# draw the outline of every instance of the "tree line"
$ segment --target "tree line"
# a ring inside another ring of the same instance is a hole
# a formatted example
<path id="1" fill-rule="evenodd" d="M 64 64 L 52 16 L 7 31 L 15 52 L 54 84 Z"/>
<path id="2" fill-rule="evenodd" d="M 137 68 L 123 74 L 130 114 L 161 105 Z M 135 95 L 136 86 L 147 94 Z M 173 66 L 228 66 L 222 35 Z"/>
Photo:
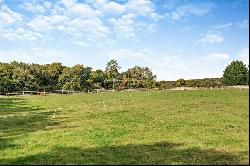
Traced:
<path id="1" fill-rule="evenodd" d="M 105 70 L 94 70 L 90 67 L 78 64 L 72 67 L 68 67 L 63 65 L 57 62 L 49 64 L 42 65 L 38 64 L 30 64 L 19 62 L 14 61 L 9 63 L 0 63 L 0 92 L 27 91 L 48 91 L 59 90 L 90 91 L 94 89 L 104 88 L 107 89 L 117 89 L 121 90 L 127 88 L 152 88 L 156 77 L 148 67 L 142 67 L 136 66 L 127 70 L 127 71 L 120 73 L 119 70 L 121 68 L 118 64 L 116 60 L 110 60 L 106 65 Z"/>
<path id="2" fill-rule="evenodd" d="M 177 87 L 218 87 L 225 86 L 244 85 L 249 85 L 249 64 L 248 67 L 241 61 L 236 60 L 234 61 L 233 61 L 227 66 L 223 72 L 223 77 L 217 78 L 192 79 L 190 80 L 179 79 L 175 81 L 159 81 L 158 84 L 159 89 L 167 89 Z"/>
<path id="3" fill-rule="evenodd" d="M 72 67 L 68 67 L 56 62 L 49 64 L 39 65 L 41 64 L 29 64 L 15 61 L 8 63 L 0 63 L 0 92 L 29 91 L 47 91 L 60 90 L 89 91 L 100 88 L 122 90 L 132 88 L 146 88 L 150 89 L 154 88 L 161 89 L 166 89 L 183 86 L 192 87 L 217 87 L 225 85 L 244 85 L 248 84 L 249 66 L 248 68 L 240 61 L 234 61 L 226 67 L 222 78 L 211 78 L 187 80 L 181 79 L 174 81 L 156 81 L 156 77 L 149 67 L 145 67 L 135 66 L 124 72 L 118 72 L 121 68 L 116 60 L 113 59 L 107 62 L 105 70 L 94 70 L 90 67 L 78 64 Z"/>

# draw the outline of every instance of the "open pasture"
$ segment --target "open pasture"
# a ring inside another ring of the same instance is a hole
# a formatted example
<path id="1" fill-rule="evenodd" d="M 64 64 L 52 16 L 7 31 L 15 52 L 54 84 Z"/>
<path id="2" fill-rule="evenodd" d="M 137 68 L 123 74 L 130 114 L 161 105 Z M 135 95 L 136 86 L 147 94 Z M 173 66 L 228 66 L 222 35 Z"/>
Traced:
<path id="1" fill-rule="evenodd" d="M 240 90 L 225 90 L 169 91 L 163 92 L 159 91 L 149 92 L 112 92 L 89 94 L 81 94 L 36 96 L 0 97 L 0 164 L 248 164 L 249 156 L 249 113 L 248 90 Z"/>

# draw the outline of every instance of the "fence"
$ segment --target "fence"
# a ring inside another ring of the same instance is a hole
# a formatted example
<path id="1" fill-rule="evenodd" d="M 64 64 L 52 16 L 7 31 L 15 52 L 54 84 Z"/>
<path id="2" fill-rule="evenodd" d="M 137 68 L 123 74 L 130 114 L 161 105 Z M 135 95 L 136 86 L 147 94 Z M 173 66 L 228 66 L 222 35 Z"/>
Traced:
<path id="1" fill-rule="evenodd" d="M 70 94 L 77 93 L 81 93 L 80 91 L 76 91 L 62 90 L 55 90 L 53 91 L 48 92 L 44 91 L 20 91 L 16 92 L 0 93 L 0 95 L 10 96 L 25 95 L 39 95 L 54 94 Z"/>
<path id="2" fill-rule="evenodd" d="M 0 95 L 10 96 L 27 95 L 38 95 L 55 94 L 67 94 L 80 93 L 84 93 L 80 91 L 61 90 L 55 90 L 53 91 L 48 92 L 44 91 L 22 91 L 7 93 L 0 93 Z M 178 87 L 170 89 L 163 89 L 160 91 L 177 91 L 202 90 L 226 90 L 235 89 L 244 90 L 249 89 L 249 86 L 223 86 L 221 87 L 215 87 L 217 88 L 209 87 L 211 88 L 205 87 Z M 125 89 L 120 92 L 133 92 L 144 91 L 159 90 L 157 89 L 152 89 L 139 88 L 135 89 Z M 108 92 L 112 91 L 113 92 L 117 90 L 96 89 L 95 88 L 92 92 L 88 91 L 88 93 L 99 92 Z M 119 92 L 118 90 L 117 92 Z"/>

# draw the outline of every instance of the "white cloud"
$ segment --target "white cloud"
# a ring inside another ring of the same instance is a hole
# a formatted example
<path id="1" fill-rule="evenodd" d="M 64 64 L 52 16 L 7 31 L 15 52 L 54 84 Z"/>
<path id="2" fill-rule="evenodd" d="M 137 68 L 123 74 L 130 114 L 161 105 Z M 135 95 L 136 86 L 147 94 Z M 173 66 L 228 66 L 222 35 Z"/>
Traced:
<path id="1" fill-rule="evenodd" d="M 40 13 L 44 13 L 46 10 L 44 6 L 40 5 L 41 4 L 34 2 L 36 1 L 30 2 L 24 1 L 26 2 L 24 2 L 19 6 L 22 8 L 33 13 L 39 14 Z"/>
<path id="2" fill-rule="evenodd" d="M 62 24 L 67 24 L 70 20 L 70 18 L 64 15 L 49 15 L 51 16 L 47 17 L 47 19 L 50 23 L 56 25 L 54 24 L 64 25 Z"/>
<path id="3" fill-rule="evenodd" d="M 70 22 L 68 21 L 71 19 L 64 15 L 51 15 L 47 16 L 39 15 L 38 16 L 33 18 L 33 19 L 29 21 L 27 25 L 33 29 L 33 30 L 41 32 L 46 32 L 51 31 L 56 29 L 58 30 L 62 30 L 62 31 L 67 29 L 68 30 L 70 28 L 66 28 L 65 25 L 66 25 Z"/>
<path id="4" fill-rule="evenodd" d="M 151 21 L 156 21 L 161 18 L 161 16 L 155 12 L 154 4 L 149 0 L 130 0 L 122 4 L 117 3 L 113 1 L 103 0 L 87 0 L 88 5 L 89 4 L 95 9 L 101 12 L 102 17 L 106 16 L 108 21 L 109 20 L 111 24 L 111 28 L 115 31 L 117 37 L 123 37 L 133 39 L 135 38 L 137 32 L 136 29 L 138 26 L 138 22 L 137 18 L 140 16 L 144 17 L 150 20 Z M 146 23 L 145 28 L 146 26 L 147 32 L 151 32 L 152 33 L 156 29 L 155 24 L 151 23 Z"/>
<path id="5" fill-rule="evenodd" d="M 247 20 L 243 20 L 243 21 L 238 23 L 237 25 L 241 28 L 245 28 L 248 29 L 249 27 L 249 21 Z"/>
<path id="6" fill-rule="evenodd" d="M 113 29 L 116 33 L 116 36 L 121 37 L 123 37 L 131 39 L 135 39 L 137 32 L 147 35 L 151 34 L 155 32 L 157 28 L 155 23 L 150 23 L 140 22 L 135 20 L 137 16 L 138 15 L 132 14 L 126 14 L 128 15 L 123 15 L 123 16 L 117 19 L 113 18 L 110 18 L 109 20 L 112 25 Z"/>
<path id="7" fill-rule="evenodd" d="M 48 1 L 44 1 L 43 4 L 46 9 L 50 9 L 53 5 L 52 3 Z"/>
<path id="8" fill-rule="evenodd" d="M 13 25 L 19 23 L 15 28 L 25 28 L 28 32 L 29 35 L 31 30 L 34 33 L 41 33 L 44 35 L 44 39 L 54 38 L 54 32 L 60 31 L 64 34 L 69 35 L 74 38 L 78 38 L 82 37 L 88 40 L 91 40 L 104 37 L 106 38 L 114 36 L 109 30 L 114 30 L 116 37 L 123 37 L 131 39 L 135 39 L 137 33 L 143 33 L 148 35 L 156 31 L 156 26 L 155 22 L 162 17 L 156 13 L 153 2 L 149 0 L 130 0 L 121 4 L 114 1 L 102 0 L 86 0 L 84 4 L 75 0 L 62 0 L 57 2 L 45 1 L 25 1 L 20 3 L 19 7 L 24 9 L 33 13 L 32 17 L 26 17 L 11 10 L 5 5 L 1 5 L 0 20 L 0 28 L 3 29 L 3 24 Z M 140 30 L 139 16 L 147 19 L 143 30 Z M 3 35 L 7 38 L 12 39 L 13 33 L 10 33 Z"/>
<path id="9" fill-rule="evenodd" d="M 53 8 L 52 8 L 48 10 L 52 13 L 50 14 L 57 15 L 65 15 L 65 11 L 66 12 L 64 5 L 63 7 L 60 3 L 53 3 Z"/>
<path id="10" fill-rule="evenodd" d="M 148 24 L 141 22 L 137 23 L 134 25 L 134 26 L 136 30 L 142 32 L 145 36 L 153 33 L 156 32 L 157 28 L 156 24 L 154 23 Z"/>
<path id="11" fill-rule="evenodd" d="M 74 38 L 81 37 L 82 35 L 82 34 L 79 30 L 74 27 L 70 26 L 67 26 L 63 24 L 62 25 L 58 24 L 57 26 L 56 24 L 56 29 L 64 33 L 65 34 L 67 34 Z"/>
<path id="12" fill-rule="evenodd" d="M 29 26 L 34 29 L 34 30 L 43 32 L 46 31 L 52 30 L 54 28 L 52 24 L 50 22 L 50 18 L 46 16 L 40 16 L 36 17 L 27 24 Z"/>
<path id="13" fill-rule="evenodd" d="M 218 25 L 213 28 L 217 29 L 227 29 L 233 25 L 232 23 L 228 23 L 224 24 Z"/>
<path id="14" fill-rule="evenodd" d="M 78 46 L 82 47 L 86 47 L 90 45 L 89 44 L 81 41 L 72 41 L 71 43 Z"/>
<path id="15" fill-rule="evenodd" d="M 65 64 L 75 64 L 73 63 L 72 62 L 72 53 L 55 49 L 43 48 L 34 48 L 28 49 L 16 48 L 18 49 L 10 50 L 0 50 L 0 61 L 3 62 L 19 61 L 29 63 L 36 63 L 43 64 L 55 62 L 61 62 Z"/>
<path id="16" fill-rule="evenodd" d="M 113 1 L 105 0 L 88 0 L 87 2 L 92 5 L 95 9 L 97 9 L 104 15 L 108 15 L 112 14 L 117 16 L 118 15 L 124 15 L 133 14 L 137 16 L 143 16 L 152 19 L 156 20 L 160 18 L 161 18 L 161 16 L 155 12 L 155 8 L 153 3 L 149 0 L 130 0 L 122 4 Z"/>
<path id="17" fill-rule="evenodd" d="M 74 0 L 61 0 L 62 3 L 67 7 L 72 7 L 74 4 Z"/>
<path id="18" fill-rule="evenodd" d="M 10 24 L 15 22 L 15 19 L 12 17 L 7 13 L 2 13 L 1 11 L 0 16 L 0 22 L 2 25 L 5 24 Z"/>
<path id="19" fill-rule="evenodd" d="M 212 4 L 207 4 L 203 3 L 205 4 L 186 4 L 179 6 L 175 9 L 175 11 L 168 13 L 166 13 L 166 17 L 170 18 L 171 20 L 176 21 L 191 15 L 201 16 L 205 14 L 210 12 L 213 6 Z"/>
<path id="20" fill-rule="evenodd" d="M 64 0 L 61 2 L 64 6 L 63 10 L 59 7 L 56 8 L 57 5 L 53 5 L 56 7 L 52 10 L 54 10 L 51 15 L 43 16 L 45 15 L 39 15 L 32 19 L 27 25 L 31 27 L 33 30 L 41 32 L 45 32 L 58 30 L 63 32 L 74 37 L 84 36 L 88 36 L 88 38 L 95 37 L 95 38 L 99 37 L 103 37 L 106 36 L 109 31 L 109 28 L 104 25 L 102 20 L 99 17 L 99 11 L 92 9 L 89 5 L 76 2 L 77 1 L 69 0 Z M 47 7 L 51 5 L 46 3 Z"/>
<path id="21" fill-rule="evenodd" d="M 109 29 L 105 26 L 104 26 L 102 21 L 98 18 L 93 19 L 85 19 L 77 18 L 70 21 L 68 25 L 69 25 L 76 28 L 80 31 L 88 34 L 93 37 L 103 37 L 107 35 L 108 32 L 109 34 Z"/>
<path id="22" fill-rule="evenodd" d="M 123 5 L 120 4 L 113 1 L 110 2 L 109 0 L 105 5 L 104 3 L 104 7 L 105 9 L 111 11 L 109 10 L 113 11 L 112 10 L 117 13 L 123 13 L 125 9 Z"/>
<path id="23" fill-rule="evenodd" d="M 21 21 L 23 20 L 21 15 L 11 10 L 8 6 L 4 4 L 5 5 L 0 5 L 0 25 L 8 25 L 15 24 L 19 22 L 23 22 Z"/>
<path id="24" fill-rule="evenodd" d="M 6 30 L 0 30 L 1 33 L 0 36 L 2 35 L 3 37 L 4 38 L 10 41 L 21 40 L 26 41 L 24 40 L 30 41 L 34 41 L 43 40 L 44 38 L 44 36 L 42 34 L 28 30 L 26 30 L 22 28 L 19 27 L 15 29 L 11 28 Z"/>
<path id="25" fill-rule="evenodd" d="M 118 36 L 124 36 L 128 38 L 134 38 L 135 36 L 134 21 L 135 23 L 134 18 L 136 18 L 136 15 L 134 14 L 130 14 L 126 15 L 123 15 L 121 18 L 117 19 L 111 18 L 110 21 L 113 25 L 114 29 L 116 32 Z"/>
<path id="26" fill-rule="evenodd" d="M 244 63 L 248 65 L 249 63 L 249 48 L 244 48 L 242 49 L 237 53 L 236 60 L 240 60 L 244 62 Z"/>
<path id="27" fill-rule="evenodd" d="M 11 41 L 20 40 L 25 41 L 33 41 L 42 40 L 45 38 L 44 37 L 41 33 L 35 32 L 26 27 L 25 17 L 18 13 L 10 9 L 7 5 L 3 4 L 4 5 L 0 5 L 0 36 L 4 39 Z"/>
<path id="28" fill-rule="evenodd" d="M 212 53 L 208 55 L 207 60 L 210 61 L 218 62 L 219 61 L 224 61 L 229 59 L 229 55 L 224 53 Z"/>
<path id="29" fill-rule="evenodd" d="M 126 8 L 126 6 L 124 5 L 122 5 L 113 1 L 103 0 L 89 0 L 89 3 L 93 5 L 92 6 L 96 9 L 97 9 L 102 12 L 102 14 L 106 15 L 107 14 L 121 14 L 125 12 Z"/>
<path id="30" fill-rule="evenodd" d="M 95 10 L 92 8 L 87 4 L 77 3 L 76 1 L 70 0 L 62 0 L 63 5 L 64 4 L 66 12 L 67 15 L 71 17 L 73 16 L 74 17 L 80 16 L 82 18 L 95 18 L 99 16 L 101 12 L 97 10 Z"/>
<path id="31" fill-rule="evenodd" d="M 202 35 L 201 39 L 197 41 L 199 42 L 206 43 L 210 43 L 210 44 L 214 43 L 218 43 L 224 41 L 224 37 L 222 35 L 209 33 L 208 34 Z"/>
<path id="32" fill-rule="evenodd" d="M 130 0 L 129 2 L 128 0 L 127 6 L 127 10 L 128 10 L 130 14 L 131 12 L 135 14 L 148 17 L 156 20 L 161 18 L 159 14 L 156 13 L 154 7 L 153 3 L 149 0 Z"/>

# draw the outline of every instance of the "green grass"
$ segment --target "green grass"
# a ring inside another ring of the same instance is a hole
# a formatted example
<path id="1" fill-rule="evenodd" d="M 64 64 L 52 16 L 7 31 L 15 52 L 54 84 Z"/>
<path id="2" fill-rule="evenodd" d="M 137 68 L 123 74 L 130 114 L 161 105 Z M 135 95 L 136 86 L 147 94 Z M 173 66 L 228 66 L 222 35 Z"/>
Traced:
<path id="1" fill-rule="evenodd" d="M 199 91 L 189 91 L 149 92 L 137 92 L 85 94 L 61 95 L 10 97 L 0 97 L 0 164 L 249 164 L 249 158 L 249 114 L 248 91 L 244 90 L 203 90 Z M 105 108 L 103 102 L 105 100 Z"/>

